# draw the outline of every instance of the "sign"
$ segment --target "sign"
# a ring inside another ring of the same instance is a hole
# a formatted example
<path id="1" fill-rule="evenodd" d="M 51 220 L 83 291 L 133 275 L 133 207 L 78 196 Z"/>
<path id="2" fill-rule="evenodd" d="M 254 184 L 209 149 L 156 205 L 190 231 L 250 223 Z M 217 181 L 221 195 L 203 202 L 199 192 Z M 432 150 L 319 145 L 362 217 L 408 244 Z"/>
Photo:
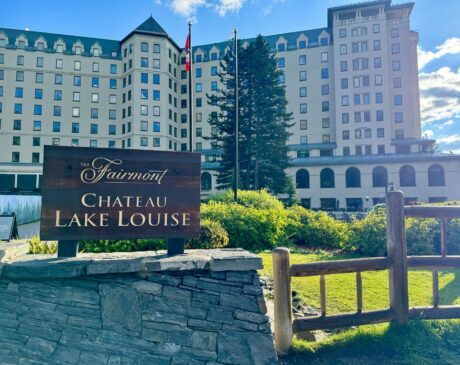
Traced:
<path id="1" fill-rule="evenodd" d="M 0 217 L 0 241 L 8 241 L 19 238 L 18 229 L 16 219 L 16 217 L 14 213 L 10 214 L 1 214 Z"/>
<path id="2" fill-rule="evenodd" d="M 44 153 L 42 206 L 40 235 L 43 240 L 131 239 L 136 238 L 152 238 L 156 237 L 175 238 L 195 237 L 199 234 L 200 208 L 200 155 L 196 153 L 72 147 L 45 146 Z"/>

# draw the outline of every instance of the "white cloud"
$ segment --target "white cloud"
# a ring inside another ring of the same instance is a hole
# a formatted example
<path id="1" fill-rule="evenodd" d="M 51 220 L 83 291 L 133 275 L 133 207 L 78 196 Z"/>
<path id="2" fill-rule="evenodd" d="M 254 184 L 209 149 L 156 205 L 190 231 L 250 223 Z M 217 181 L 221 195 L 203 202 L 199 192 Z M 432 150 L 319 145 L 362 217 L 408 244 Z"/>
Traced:
<path id="1" fill-rule="evenodd" d="M 427 138 L 432 138 L 434 134 L 435 133 L 431 130 L 426 130 L 423 132 L 423 136 Z"/>
<path id="2" fill-rule="evenodd" d="M 460 118 L 460 67 L 456 72 L 447 67 L 443 67 L 431 73 L 422 73 L 419 75 L 420 85 L 420 99 L 422 123 L 430 123 L 443 120 Z"/>
<path id="3" fill-rule="evenodd" d="M 266 6 L 266 7 L 262 9 L 262 13 L 265 17 L 266 16 L 272 12 L 272 10 L 273 6 L 271 5 L 270 5 Z"/>
<path id="4" fill-rule="evenodd" d="M 171 0 L 170 5 L 171 9 L 176 13 L 185 17 L 190 18 L 195 18 L 197 12 L 199 8 L 205 7 L 212 8 L 221 16 L 225 16 L 229 12 L 237 12 L 241 9 L 243 5 L 246 0 Z M 157 1 L 162 1 L 160 0 L 154 0 Z"/>
<path id="5" fill-rule="evenodd" d="M 458 142 L 460 142 L 460 135 L 456 134 L 448 136 L 441 136 L 437 138 L 437 142 L 441 144 L 452 144 Z"/>
<path id="6" fill-rule="evenodd" d="M 438 59 L 446 55 L 453 54 L 460 54 L 460 38 L 453 37 L 448 39 L 442 44 L 436 47 L 436 52 L 430 51 L 425 51 L 418 46 L 418 66 L 420 70 L 424 68 L 427 64 L 436 59 Z"/>

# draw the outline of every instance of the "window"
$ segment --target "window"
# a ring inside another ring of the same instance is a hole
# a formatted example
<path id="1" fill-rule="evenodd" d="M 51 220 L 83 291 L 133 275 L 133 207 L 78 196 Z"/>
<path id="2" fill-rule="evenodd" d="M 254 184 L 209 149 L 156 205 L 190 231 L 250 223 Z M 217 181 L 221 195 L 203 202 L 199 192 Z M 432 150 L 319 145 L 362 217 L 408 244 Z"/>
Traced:
<path id="1" fill-rule="evenodd" d="M 307 79 L 307 72 L 305 71 L 300 71 L 299 74 L 299 81 L 306 81 Z"/>
<path id="2" fill-rule="evenodd" d="M 322 128 L 329 128 L 330 126 L 330 119 L 328 118 L 322 118 Z"/>
<path id="3" fill-rule="evenodd" d="M 148 58 L 146 57 L 141 57 L 140 62 L 140 67 L 148 67 Z"/>
<path id="4" fill-rule="evenodd" d="M 350 137 L 349 132 L 348 130 L 343 130 L 342 133 L 342 139 L 345 140 L 349 140 Z"/>
<path id="5" fill-rule="evenodd" d="M 15 92 L 15 97 L 18 98 L 22 98 L 23 96 L 23 88 L 21 87 L 16 87 Z M 1 86 L 0 96 L 3 96 L 3 86 Z"/>
<path id="6" fill-rule="evenodd" d="M 400 52 L 400 44 L 398 43 L 393 43 L 391 47 L 392 51 L 392 54 L 399 54 Z"/>
<path id="7" fill-rule="evenodd" d="M 153 109 L 153 115 L 156 116 L 160 116 L 160 107 L 158 106 L 154 106 Z"/>
<path id="8" fill-rule="evenodd" d="M 377 137 L 380 138 L 384 138 L 384 128 L 377 128 Z"/>
<path id="9" fill-rule="evenodd" d="M 354 105 L 360 105 L 361 103 L 361 95 L 359 94 L 355 94 L 354 97 Z"/>
<path id="10" fill-rule="evenodd" d="M 391 36 L 392 38 L 396 38 L 399 37 L 399 29 L 397 28 L 392 28 L 391 31 Z"/>
<path id="11" fill-rule="evenodd" d="M 382 67 L 381 62 L 381 57 L 374 57 L 374 68 L 380 68 Z"/>
<path id="12" fill-rule="evenodd" d="M 160 83 L 160 75 L 158 74 L 153 74 L 153 78 L 152 80 L 153 84 L 155 84 L 159 85 Z"/>
<path id="13" fill-rule="evenodd" d="M 348 106 L 349 104 L 349 100 L 347 95 L 343 95 L 341 98 L 341 105 L 344 106 Z"/>
<path id="14" fill-rule="evenodd" d="M 306 114 L 307 112 L 307 104 L 305 103 L 301 103 L 299 109 L 300 114 Z"/>
<path id="15" fill-rule="evenodd" d="M 91 124 L 90 127 L 90 134 L 98 134 L 98 125 L 96 124 Z"/>
<path id="16" fill-rule="evenodd" d="M 117 80 L 115 79 L 110 79 L 109 82 L 110 89 L 116 89 L 117 87 Z"/>
<path id="17" fill-rule="evenodd" d="M 299 55 L 299 65 L 306 65 L 307 61 L 306 55 Z"/>
<path id="18" fill-rule="evenodd" d="M 61 106 L 54 106 L 53 111 L 53 115 L 56 116 L 61 116 Z"/>
<path id="19" fill-rule="evenodd" d="M 115 120 L 116 118 L 116 110 L 109 110 L 109 119 L 111 120 Z"/>
<path id="20" fill-rule="evenodd" d="M 399 106 L 403 104 L 402 97 L 402 95 L 394 95 L 394 104 L 395 106 Z"/>
<path id="21" fill-rule="evenodd" d="M 161 96 L 160 90 L 153 90 L 153 100 L 158 101 L 160 100 Z"/>
<path id="22" fill-rule="evenodd" d="M 296 173 L 296 188 L 299 189 L 305 189 L 310 187 L 309 184 L 309 174 L 307 170 L 305 169 L 299 169 Z"/>
<path id="23" fill-rule="evenodd" d="M 61 123 L 59 122 L 55 122 L 57 121 L 53 122 L 53 127 L 52 131 L 57 133 L 61 131 Z"/>
<path id="24" fill-rule="evenodd" d="M 196 68 L 195 71 L 195 76 L 198 78 L 202 77 L 202 69 L 200 68 Z"/>
<path id="25" fill-rule="evenodd" d="M 12 152 L 12 162 L 19 162 L 20 160 L 20 153 L 18 152 Z"/>
<path id="26" fill-rule="evenodd" d="M 202 128 L 196 128 L 196 137 L 202 137 Z"/>
<path id="27" fill-rule="evenodd" d="M 307 130 L 307 120 L 300 120 L 300 130 Z"/>
<path id="28" fill-rule="evenodd" d="M 374 40 L 373 43 L 373 50 L 376 51 L 382 50 L 381 49 L 381 41 L 379 40 Z"/>
<path id="29" fill-rule="evenodd" d="M 14 113 L 17 114 L 22 114 L 22 104 L 18 103 L 17 103 L 15 104 L 14 105 Z"/>
<path id="30" fill-rule="evenodd" d="M 347 89 L 348 87 L 348 78 L 342 78 L 341 81 L 341 89 Z"/>
<path id="31" fill-rule="evenodd" d="M 110 67 L 110 73 L 112 74 L 116 74 L 117 72 L 117 65 L 115 64 L 111 64 Z"/>
<path id="32" fill-rule="evenodd" d="M 285 66 L 285 58 L 278 58 L 277 62 L 278 68 L 284 68 Z"/>
<path id="33" fill-rule="evenodd" d="M 361 112 L 355 112 L 354 115 L 354 122 L 357 123 L 361 123 L 362 119 L 361 118 Z"/>
<path id="34" fill-rule="evenodd" d="M 44 65 L 44 58 L 42 57 L 37 57 L 36 62 L 36 67 L 43 67 Z"/>
<path id="35" fill-rule="evenodd" d="M 160 45 L 158 44 L 154 44 L 153 47 L 153 53 L 160 53 Z"/>
<path id="36" fill-rule="evenodd" d="M 203 172 L 201 175 L 201 190 L 204 191 L 208 191 L 212 190 L 212 177 L 210 173 L 208 172 Z"/>
<path id="37" fill-rule="evenodd" d="M 72 122 L 71 131 L 73 133 L 79 133 L 80 129 L 79 127 L 80 127 L 79 123 L 75 122 L 73 124 Z"/>
<path id="38" fill-rule="evenodd" d="M 299 97 L 306 97 L 307 95 L 307 88 L 305 87 L 300 87 L 299 90 Z"/>
<path id="39" fill-rule="evenodd" d="M 399 60 L 396 60 L 392 61 L 392 71 L 400 71 L 401 67 L 400 66 L 400 62 Z"/>
<path id="40" fill-rule="evenodd" d="M 285 43 L 279 43 L 277 46 L 277 51 L 280 52 L 284 52 L 285 50 Z"/>
<path id="41" fill-rule="evenodd" d="M 81 70 L 81 62 L 79 61 L 74 61 L 74 70 L 78 70 L 77 71 Z"/>
<path id="42" fill-rule="evenodd" d="M 401 112 L 396 112 L 395 115 L 395 123 L 403 123 L 403 113 Z"/>
<path id="43" fill-rule="evenodd" d="M 349 113 L 342 113 L 342 124 L 348 124 L 349 122 Z"/>
<path id="44" fill-rule="evenodd" d="M 74 78 L 73 85 L 76 86 L 81 86 L 81 76 L 74 76 Z"/>
<path id="45" fill-rule="evenodd" d="M 375 75 L 375 85 L 377 86 L 382 85 L 382 75 Z"/>
<path id="46" fill-rule="evenodd" d="M 55 84 L 62 85 L 63 81 L 63 76 L 60 74 L 56 74 L 55 77 Z"/>
<path id="47" fill-rule="evenodd" d="M 377 110 L 376 113 L 376 121 L 379 122 L 385 121 L 384 120 L 384 114 L 383 110 Z"/>
<path id="48" fill-rule="evenodd" d="M 321 91 L 322 95 L 329 95 L 329 85 L 322 85 L 321 87 Z"/>
<path id="49" fill-rule="evenodd" d="M 210 56 L 211 61 L 216 61 L 217 59 L 217 54 L 216 52 L 212 52 Z"/>
<path id="50" fill-rule="evenodd" d="M 92 78 L 92 87 L 97 88 L 99 87 L 99 78 Z"/>
<path id="51" fill-rule="evenodd" d="M 431 186 L 445 186 L 445 174 L 444 169 L 441 165 L 437 164 L 432 164 L 428 169 L 428 185 Z"/>
<path id="52" fill-rule="evenodd" d="M 372 133 L 370 132 L 373 131 L 369 128 L 365 128 L 367 129 L 364 129 L 364 138 L 370 138 L 372 137 Z"/>
<path id="53" fill-rule="evenodd" d="M 305 49 L 306 47 L 306 41 L 304 40 L 300 40 L 298 43 L 298 48 L 301 49 Z"/>
<path id="54" fill-rule="evenodd" d="M 141 45 L 141 51 L 144 52 L 148 52 L 148 43 L 144 42 L 142 42 Z"/>
<path id="55" fill-rule="evenodd" d="M 359 70 L 359 59 L 354 59 L 352 62 L 352 67 L 353 71 L 355 71 Z"/>
<path id="56" fill-rule="evenodd" d="M 34 115 L 42 115 L 42 105 L 34 105 Z"/>
<path id="57" fill-rule="evenodd" d="M 91 108 L 91 110 L 90 115 L 92 119 L 97 119 L 98 117 L 98 109 L 96 108 Z"/>
<path id="58" fill-rule="evenodd" d="M 80 108 L 78 107 L 73 107 L 72 110 L 72 116 L 75 117 L 79 117 L 80 115 Z"/>
<path id="59" fill-rule="evenodd" d="M 153 122 L 153 132 L 160 132 L 160 122 Z"/>
<path id="60" fill-rule="evenodd" d="M 366 105 L 370 104 L 370 95 L 366 93 L 364 94 L 363 95 L 363 104 Z"/>
<path id="61" fill-rule="evenodd" d="M 41 144 L 41 142 L 40 137 L 33 137 L 32 144 L 34 146 L 40 146 Z"/>
<path id="62" fill-rule="evenodd" d="M 217 76 L 218 72 L 217 71 L 217 66 L 212 66 L 211 69 L 210 73 L 212 77 L 213 76 Z"/>
<path id="63" fill-rule="evenodd" d="M 16 71 L 16 81 L 21 82 L 25 81 L 24 80 L 24 71 Z M 3 80 L 3 77 L 2 78 Z"/>
<path id="64" fill-rule="evenodd" d="M 378 147 L 377 145 L 378 149 L 377 153 L 380 154 L 378 155 L 385 154 L 385 145 L 378 145 Z"/>
<path id="65" fill-rule="evenodd" d="M 17 58 L 17 65 L 22 66 L 24 65 L 24 56 L 22 55 L 18 55 Z"/>
<path id="66" fill-rule="evenodd" d="M 43 89 L 35 89 L 35 99 L 42 99 L 43 97 Z"/>
<path id="67" fill-rule="evenodd" d="M 329 77 L 328 68 L 324 68 L 322 69 L 321 70 L 321 78 L 323 79 L 327 79 Z"/>
<path id="68" fill-rule="evenodd" d="M 415 187 L 416 185 L 416 179 L 415 170 L 412 166 L 408 165 L 405 165 L 400 168 L 399 174 L 400 184 L 401 187 Z"/>
<path id="69" fill-rule="evenodd" d="M 341 61 L 340 64 L 340 68 L 341 72 L 346 72 L 348 69 L 348 62 L 346 61 Z"/>
<path id="70" fill-rule="evenodd" d="M 196 83 L 195 86 L 195 90 L 197 93 L 202 92 L 202 84 L 200 83 Z"/>
<path id="71" fill-rule="evenodd" d="M 339 37 L 342 38 L 346 38 L 346 33 L 347 35 L 346 28 L 342 28 L 340 29 L 339 30 Z"/>
<path id="72" fill-rule="evenodd" d="M 373 24 L 373 33 L 380 33 L 380 24 L 376 23 L 377 24 Z"/>
<path id="73" fill-rule="evenodd" d="M 37 120 L 33 122 L 33 131 L 41 131 L 41 121 L 37 121 Z M 16 120 L 14 126 L 15 127 L 16 127 Z M 16 128 L 14 128 L 15 129 L 16 131 Z"/>
<path id="74" fill-rule="evenodd" d="M 320 45 L 323 46 L 328 46 L 328 38 L 324 37 L 323 37 L 321 38 L 320 39 Z"/>
<path id="75" fill-rule="evenodd" d="M 334 174 L 333 170 L 329 168 L 325 168 L 321 170 L 320 175 L 320 187 L 323 188 L 333 188 L 335 187 Z"/>
<path id="76" fill-rule="evenodd" d="M 346 170 L 346 187 L 349 188 L 357 188 L 361 187 L 361 178 L 359 169 L 355 167 L 351 167 Z"/>
<path id="77" fill-rule="evenodd" d="M 211 84 L 211 91 L 217 91 L 217 83 L 216 81 L 212 81 Z"/>
<path id="78" fill-rule="evenodd" d="M 375 95 L 375 101 L 378 105 L 379 104 L 383 103 L 383 93 L 381 92 L 377 92 Z"/>
<path id="79" fill-rule="evenodd" d="M 321 62 L 328 62 L 328 52 L 324 52 L 322 53 L 321 54 Z"/>
<path id="80" fill-rule="evenodd" d="M 196 61 L 197 63 L 201 63 L 202 61 L 202 55 L 196 55 Z"/>
<path id="81" fill-rule="evenodd" d="M 396 129 L 395 132 L 395 138 L 398 139 L 404 139 L 404 130 L 400 129 Z"/>
<path id="82" fill-rule="evenodd" d="M 393 88 L 401 88 L 401 78 L 393 78 Z"/>
<path id="83" fill-rule="evenodd" d="M 21 137 L 19 136 L 13 136 L 12 145 L 20 145 L 21 143 Z"/>
<path id="84" fill-rule="evenodd" d="M 345 44 L 341 44 L 340 47 L 340 55 L 346 55 L 347 53 L 347 45 Z"/>
<path id="85" fill-rule="evenodd" d="M 322 112 L 328 112 L 329 110 L 329 102 L 327 101 L 323 101 L 322 104 Z"/>
<path id="86" fill-rule="evenodd" d="M 141 99 L 148 99 L 148 90 L 146 89 L 141 89 Z"/>

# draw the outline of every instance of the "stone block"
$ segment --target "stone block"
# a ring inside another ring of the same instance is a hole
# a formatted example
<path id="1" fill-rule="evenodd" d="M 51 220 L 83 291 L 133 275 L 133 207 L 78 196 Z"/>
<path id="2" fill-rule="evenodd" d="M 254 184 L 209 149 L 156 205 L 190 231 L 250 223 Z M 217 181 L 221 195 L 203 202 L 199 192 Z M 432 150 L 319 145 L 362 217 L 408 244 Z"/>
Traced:
<path id="1" fill-rule="evenodd" d="M 213 306 L 208 309 L 208 314 L 207 319 L 208 321 L 219 322 L 228 324 L 232 324 L 234 319 L 233 316 L 233 310 L 225 309 L 218 306 Z"/>
<path id="2" fill-rule="evenodd" d="M 145 340 L 159 343 L 163 343 L 167 342 L 168 338 L 168 333 L 164 331 L 156 330 L 154 329 L 144 328 L 141 333 L 140 337 Z"/>
<path id="3" fill-rule="evenodd" d="M 191 357 L 193 359 L 198 360 L 209 361 L 213 361 L 217 360 L 217 353 L 214 351 L 209 351 L 191 348 L 186 347 L 182 347 L 181 354 Z"/>
<path id="4" fill-rule="evenodd" d="M 191 336 L 191 347 L 193 348 L 205 350 L 210 351 L 215 351 L 217 350 L 216 346 L 217 342 L 217 334 L 214 332 L 198 331 L 194 331 Z"/>
<path id="5" fill-rule="evenodd" d="M 181 326 L 186 326 L 188 318 L 186 316 L 169 313 L 159 312 L 154 311 L 156 312 L 146 313 L 142 315 L 142 320 L 144 321 L 148 321 L 164 323 L 168 323 L 175 324 Z"/>
<path id="6" fill-rule="evenodd" d="M 205 293 L 193 292 L 192 297 L 192 298 L 194 301 L 198 301 L 205 302 L 213 304 L 218 304 L 220 299 L 219 294 L 218 292 L 213 294 Z"/>
<path id="7" fill-rule="evenodd" d="M 258 286 L 250 285 L 245 285 L 243 289 L 243 293 L 246 294 L 256 296 L 263 295 L 263 291 L 262 287 Z"/>
<path id="8" fill-rule="evenodd" d="M 52 356 L 52 361 L 55 362 L 61 362 L 67 364 L 78 364 L 79 362 L 81 350 L 71 347 L 67 347 L 59 345 L 58 345 L 55 351 Z"/>
<path id="9" fill-rule="evenodd" d="M 224 293 L 220 293 L 220 305 L 225 306 L 255 312 L 259 312 L 259 308 L 254 298 L 249 296 L 241 295 L 235 295 Z"/>
<path id="10" fill-rule="evenodd" d="M 149 281 L 140 280 L 138 281 L 137 281 L 132 284 L 135 290 L 136 290 L 141 293 L 144 293 L 154 295 L 161 295 L 162 289 L 163 286 L 161 284 Z"/>
<path id="11" fill-rule="evenodd" d="M 115 286 L 108 284 L 101 284 L 100 287 L 102 318 L 102 324 L 104 328 L 116 331 L 122 333 L 134 336 L 140 335 L 142 322 L 141 317 L 141 310 L 138 297 L 136 291 L 130 288 Z"/>
<path id="12" fill-rule="evenodd" d="M 235 313 L 235 318 L 239 320 L 250 322 L 257 324 L 267 323 L 269 319 L 266 315 L 258 313 L 245 311 L 241 310 L 236 310 Z"/>
<path id="13" fill-rule="evenodd" d="M 50 355 L 55 351 L 57 347 L 57 343 L 40 338 L 34 337 L 30 337 L 26 344 L 26 349 L 45 355 Z"/>
<path id="14" fill-rule="evenodd" d="M 193 319 L 189 319 L 188 324 L 189 327 L 192 328 L 208 330 L 218 330 L 222 328 L 222 324 L 218 322 L 212 322 L 203 320 Z"/>
<path id="15" fill-rule="evenodd" d="M 184 285 L 191 287 L 196 287 L 199 280 L 197 277 L 193 276 L 184 276 L 182 281 Z"/>
<path id="16" fill-rule="evenodd" d="M 189 303 L 191 301 L 192 293 L 191 291 L 172 287 L 170 286 L 164 286 L 162 294 L 162 296 L 168 298 L 168 299 L 173 301 L 177 301 L 178 303 L 185 304 Z"/>
<path id="17" fill-rule="evenodd" d="M 156 273 L 149 273 L 146 277 L 147 280 L 165 285 L 176 287 L 181 283 L 181 279 L 173 276 Z"/>

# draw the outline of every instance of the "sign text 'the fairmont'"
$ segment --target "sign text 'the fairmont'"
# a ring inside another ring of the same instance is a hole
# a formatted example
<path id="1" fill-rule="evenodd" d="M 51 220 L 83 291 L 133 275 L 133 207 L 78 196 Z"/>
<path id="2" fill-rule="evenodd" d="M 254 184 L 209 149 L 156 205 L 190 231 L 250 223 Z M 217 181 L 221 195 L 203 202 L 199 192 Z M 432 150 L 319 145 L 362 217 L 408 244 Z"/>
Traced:
<path id="1" fill-rule="evenodd" d="M 188 153 L 70 147 L 45 146 L 44 165 L 43 202 L 41 225 L 41 238 L 45 240 L 69 240 L 142 238 L 163 237 L 167 238 L 196 236 L 199 231 L 200 177 L 200 154 Z"/>

